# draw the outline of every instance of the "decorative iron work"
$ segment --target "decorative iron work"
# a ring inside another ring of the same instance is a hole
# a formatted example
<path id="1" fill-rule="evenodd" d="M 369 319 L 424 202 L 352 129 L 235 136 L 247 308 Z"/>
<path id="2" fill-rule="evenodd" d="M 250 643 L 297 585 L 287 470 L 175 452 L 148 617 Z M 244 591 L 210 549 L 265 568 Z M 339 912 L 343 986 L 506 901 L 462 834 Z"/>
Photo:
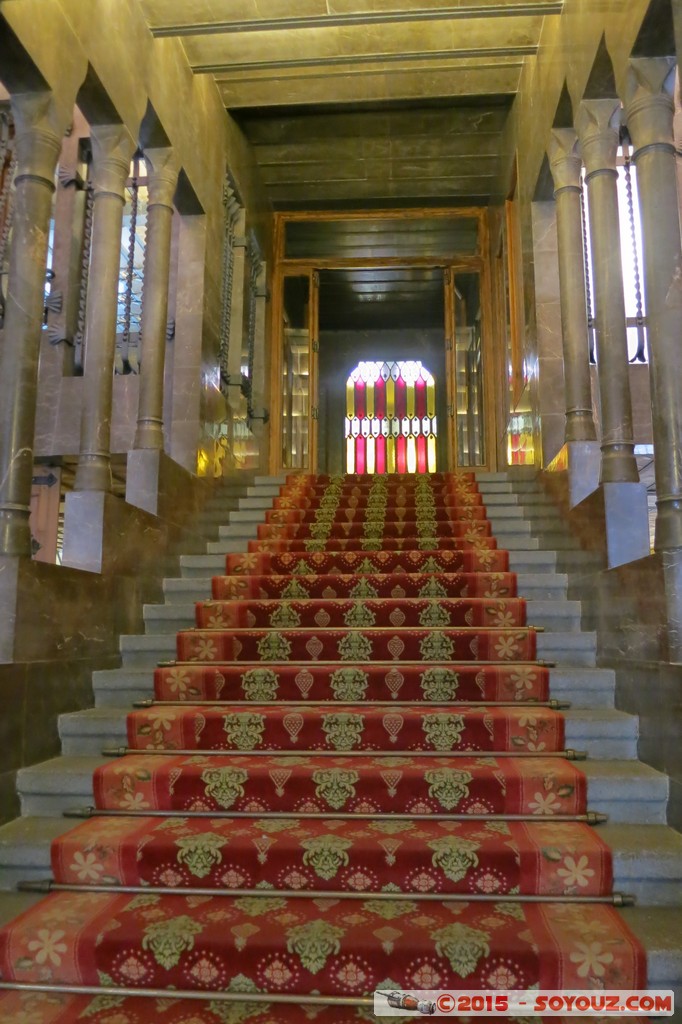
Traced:
<path id="1" fill-rule="evenodd" d="M 144 262 L 146 239 L 146 215 L 147 193 L 146 167 L 142 153 L 138 151 L 133 158 L 130 176 L 126 185 L 127 194 L 121 243 L 115 370 L 116 374 L 140 373 L 141 318 L 144 283 Z"/>
<path id="2" fill-rule="evenodd" d="M 629 139 L 623 141 L 624 167 L 624 174 L 628 214 L 628 219 L 633 260 L 634 286 L 636 307 L 635 322 L 637 329 L 637 348 L 635 354 L 629 362 L 646 362 L 646 343 L 640 270 L 635 219 L 635 213 L 632 174 L 632 154 L 631 145 Z M 630 318 L 628 318 L 628 326 L 630 326 Z"/>
<path id="3" fill-rule="evenodd" d="M 13 180 L 16 167 L 16 152 L 14 144 L 14 126 L 10 111 L 0 111 L 0 327 L 4 319 L 5 297 L 4 277 L 5 273 L 5 263 L 11 229 L 13 213 L 14 193 Z"/>
<path id="4" fill-rule="evenodd" d="M 248 242 L 247 253 L 249 264 L 249 284 L 247 334 L 246 373 L 242 373 L 242 393 L 247 400 L 247 416 L 250 420 L 253 416 L 252 395 L 253 368 L 255 351 L 258 287 L 261 270 L 260 252 L 255 237 L 251 235 Z"/>
<path id="5" fill-rule="evenodd" d="M 83 228 L 81 249 L 80 272 L 78 295 L 77 325 L 74 340 L 74 369 L 76 374 L 82 374 L 84 366 L 84 356 L 86 309 L 92 236 L 94 201 L 94 189 L 91 177 L 92 163 L 88 160 L 87 167 L 87 176 L 83 186 L 84 196 Z"/>
<path id="6" fill-rule="evenodd" d="M 595 323 L 592 304 L 590 255 L 589 251 L 587 221 L 587 213 L 584 176 L 581 180 L 580 198 L 581 208 L 584 264 L 585 268 L 585 281 L 588 331 L 589 361 L 592 365 L 596 363 L 594 331 Z"/>
<path id="7" fill-rule="evenodd" d="M 125 288 L 123 306 L 123 322 L 122 341 L 125 346 L 129 345 L 130 339 L 135 253 L 137 225 L 139 198 L 139 189 L 138 166 L 135 162 L 135 172 L 129 186 L 131 208 L 128 238 L 128 246 L 127 261 L 125 273 Z"/>
<path id="8" fill-rule="evenodd" d="M 228 387 L 240 385 L 230 382 L 229 361 L 231 326 L 231 315 L 233 295 L 235 246 L 236 236 L 235 228 L 240 214 L 240 206 L 233 188 L 228 178 L 223 188 L 224 222 L 224 231 L 222 261 L 221 294 L 221 309 L 219 333 L 219 372 L 221 393 L 226 397 Z"/>

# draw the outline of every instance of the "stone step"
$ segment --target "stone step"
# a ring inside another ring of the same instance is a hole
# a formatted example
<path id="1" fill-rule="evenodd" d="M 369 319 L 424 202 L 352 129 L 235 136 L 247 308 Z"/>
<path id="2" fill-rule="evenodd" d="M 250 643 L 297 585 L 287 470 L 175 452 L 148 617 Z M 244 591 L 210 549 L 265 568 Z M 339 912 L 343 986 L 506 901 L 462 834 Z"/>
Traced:
<path id="1" fill-rule="evenodd" d="M 541 600 L 545 599 L 560 600 L 566 597 L 568 578 L 566 574 L 551 573 L 519 573 L 517 582 L 519 595 L 534 600 Z M 205 577 L 167 578 L 162 582 L 166 603 L 171 604 L 207 600 L 211 595 L 211 576 L 207 575 Z"/>
<path id="2" fill-rule="evenodd" d="M 615 696 L 615 670 L 595 667 L 556 666 L 550 670 L 550 694 L 551 698 L 570 702 L 574 709 L 609 708 L 614 706 Z M 123 669 L 116 669 L 109 672 L 123 672 Z"/>
<path id="3" fill-rule="evenodd" d="M 176 646 L 175 633 L 165 634 L 135 635 L 123 635 L 118 639 L 122 657 L 122 662 L 125 667 L 139 667 L 148 666 L 155 667 L 159 661 L 171 660 L 176 657 Z"/>
<path id="4" fill-rule="evenodd" d="M 189 601 L 193 602 L 211 599 L 211 576 L 192 578 L 166 578 L 163 582 L 163 591 L 166 604 L 181 604 Z"/>
<path id="5" fill-rule="evenodd" d="M 575 709 L 600 708 L 613 708 L 615 693 L 615 674 L 612 669 L 583 667 L 557 667 L 551 669 L 550 682 L 550 696 L 554 699 L 570 702 Z M 127 666 L 93 672 L 93 687 L 96 707 L 132 707 L 135 701 L 150 699 L 153 695 L 153 666 Z"/>
<path id="6" fill-rule="evenodd" d="M 238 523 L 220 528 L 220 538 L 216 541 L 210 541 L 207 545 L 208 553 L 214 555 L 226 554 L 231 551 L 246 551 L 247 542 L 256 540 L 256 532 L 255 525 L 250 523 Z M 541 543 L 537 537 L 531 537 L 528 523 L 518 519 L 510 522 L 508 526 L 502 525 L 493 531 L 498 535 L 499 547 L 507 551 L 538 551 Z M 246 545 L 238 549 L 237 545 Z"/>
<path id="7" fill-rule="evenodd" d="M 682 998 L 682 930 L 679 926 L 680 912 L 677 907 L 643 905 L 624 908 L 619 912 L 646 949 L 647 969 L 647 987 L 651 990 L 673 990 L 677 1006 Z M 0 894 L 0 927 L 38 903 L 41 896 L 30 893 L 5 892 Z M 668 1017 L 661 1020 L 675 1020 Z"/>
<path id="8" fill-rule="evenodd" d="M 630 825 L 605 824 L 598 827 L 598 834 L 613 851 L 614 891 L 633 894 L 641 904 L 653 906 L 682 904 L 682 835 L 666 825 Z M 9 891 L 22 881 L 52 878 L 50 852 L 52 841 L 72 829 L 77 822 L 63 817 L 23 817 L 0 827 L 0 890 Z"/>
<path id="9" fill-rule="evenodd" d="M 258 497 L 269 498 L 274 498 L 280 496 L 281 490 L 280 485 L 266 485 L 264 484 L 257 487 L 253 486 L 247 488 L 246 496 L 250 498 Z"/>
<path id="10" fill-rule="evenodd" d="M 510 553 L 509 567 L 512 572 L 555 572 L 557 561 L 556 551 L 540 551 L 538 538 L 524 538 L 521 545 L 515 539 L 511 538 L 505 541 L 504 547 Z M 194 579 L 211 575 L 219 575 L 225 571 L 224 553 L 212 553 L 205 555 L 180 555 L 180 569 L 183 579 Z M 233 539 L 228 550 L 234 552 L 242 552 L 247 550 L 247 539 L 239 541 Z M 589 555 L 592 561 L 592 552 L 576 552 L 582 559 L 582 555 Z"/>
<path id="11" fill-rule="evenodd" d="M 484 504 L 490 495 L 506 495 L 511 498 L 515 493 L 512 483 L 507 480 L 500 480 L 498 481 L 479 481 L 477 486 L 479 492 L 483 497 Z"/>
<path id="12" fill-rule="evenodd" d="M 519 596 L 524 597 L 529 600 L 541 600 L 545 599 L 558 600 L 564 600 L 567 596 L 568 578 L 567 574 L 550 572 L 544 573 L 522 572 L 517 574 L 517 588 Z"/>
<path id="13" fill-rule="evenodd" d="M 481 470 L 475 470 L 474 474 L 476 482 L 480 489 L 481 485 L 495 483 L 511 483 L 512 482 L 507 470 L 493 472 Z"/>
<path id="14" fill-rule="evenodd" d="M 221 528 L 220 536 L 229 536 L 233 535 L 230 531 L 232 525 L 249 525 L 253 526 L 253 531 L 251 535 L 255 536 L 256 531 L 255 526 L 265 522 L 264 508 L 246 508 L 231 512 L 230 517 L 230 524 Z M 269 503 L 265 508 L 271 507 Z"/>
<path id="15" fill-rule="evenodd" d="M 515 551 L 510 551 L 509 567 L 511 572 L 536 574 L 543 573 L 556 573 L 557 556 L 555 551 L 537 549 L 523 549 Z M 190 556 L 194 557 L 207 557 L 205 556 Z"/>
<path id="16" fill-rule="evenodd" d="M 668 792 L 668 777 L 648 766 L 636 760 L 588 760 L 578 765 L 588 778 L 588 801 L 590 810 L 608 814 L 612 823 L 665 824 Z M 92 775 L 96 768 L 105 763 L 110 763 L 108 759 L 92 756 L 61 756 L 18 771 L 17 786 L 21 802 L 22 814 L 54 817 L 71 808 L 93 804 Z"/>
<path id="17" fill-rule="evenodd" d="M 281 474 L 277 475 L 255 475 L 253 479 L 253 486 L 258 487 L 262 486 L 267 487 L 278 487 L 286 483 L 287 474 Z"/>
<path id="18" fill-rule="evenodd" d="M 591 631 L 578 631 L 574 632 L 549 632 L 539 633 L 537 637 L 537 659 L 553 662 L 567 666 L 586 666 L 590 667 L 596 665 L 596 633 Z"/>
<path id="19" fill-rule="evenodd" d="M 581 607 L 580 602 L 564 599 L 555 600 L 547 599 L 529 600 L 527 604 L 527 624 L 554 631 L 575 631 L 580 629 Z M 143 608 L 146 634 L 176 632 L 182 629 L 192 628 L 195 624 L 195 607 L 193 602 L 188 601 L 183 603 L 145 604 Z"/>
<path id="20" fill-rule="evenodd" d="M 531 536 L 529 524 L 520 520 L 511 521 L 505 526 L 504 521 L 494 528 L 493 532 L 497 535 L 499 548 L 511 551 L 516 550 L 538 550 L 540 546 L 540 540 L 536 537 Z M 209 554 L 222 554 L 235 551 L 234 544 L 256 539 L 256 531 L 253 524 L 238 524 L 221 527 L 219 540 L 207 543 L 207 549 Z"/>
<path id="21" fill-rule="evenodd" d="M 620 759 L 635 758 L 638 732 L 638 718 L 613 709 L 600 709 L 578 710 L 570 709 L 564 712 L 566 727 L 566 747 L 586 751 L 590 758 L 607 759 Z M 106 748 L 123 746 L 127 745 L 126 720 L 126 709 L 116 708 L 95 708 L 59 715 L 59 732 L 62 743 L 62 751 L 65 756 L 96 756 Z"/>
<path id="22" fill-rule="evenodd" d="M 596 656 L 596 634 L 592 632 L 579 632 L 549 632 L 539 633 L 537 639 L 538 658 L 568 665 L 594 666 Z M 138 635 L 122 635 L 119 641 L 123 664 L 127 666 L 155 665 L 161 660 L 167 660 L 175 656 L 175 629 L 171 632 L 163 632 Z"/>
<path id="23" fill-rule="evenodd" d="M 252 511 L 257 510 L 262 511 L 267 510 L 272 508 L 273 498 L 268 496 L 257 496 L 255 497 L 244 497 L 239 500 L 239 511 Z"/>
<path id="24" fill-rule="evenodd" d="M 136 701 L 150 699 L 153 695 L 153 667 L 149 666 L 127 667 L 105 670 L 100 670 L 93 672 L 93 688 L 96 707 L 122 707 L 130 709 Z"/>
<path id="25" fill-rule="evenodd" d="M 579 764 L 588 781 L 589 805 L 591 809 L 598 809 L 608 814 L 611 823 L 665 824 L 669 785 L 669 777 L 637 760 L 607 760 L 589 759 Z"/>

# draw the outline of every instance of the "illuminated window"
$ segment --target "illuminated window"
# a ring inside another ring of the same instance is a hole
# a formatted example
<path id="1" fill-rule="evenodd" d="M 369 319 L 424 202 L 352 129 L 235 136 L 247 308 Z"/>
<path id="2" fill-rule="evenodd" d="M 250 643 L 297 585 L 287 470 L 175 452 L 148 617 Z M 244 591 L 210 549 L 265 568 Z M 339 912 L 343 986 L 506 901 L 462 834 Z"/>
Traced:
<path id="1" fill-rule="evenodd" d="M 346 471 L 350 473 L 370 474 L 435 472 L 436 468 L 436 444 L 437 428 L 434 377 L 419 361 L 372 362 L 363 360 L 351 373 L 347 380 L 345 429 L 346 449 Z"/>

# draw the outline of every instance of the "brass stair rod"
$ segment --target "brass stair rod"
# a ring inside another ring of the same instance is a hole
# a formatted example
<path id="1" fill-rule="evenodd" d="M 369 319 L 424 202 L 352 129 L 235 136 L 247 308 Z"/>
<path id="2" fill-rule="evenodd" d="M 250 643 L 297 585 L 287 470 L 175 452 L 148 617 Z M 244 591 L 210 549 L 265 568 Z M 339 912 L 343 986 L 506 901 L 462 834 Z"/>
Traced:
<path id="1" fill-rule="evenodd" d="M 70 818 L 87 819 L 92 817 L 169 818 L 175 817 L 197 819 L 206 818 L 247 820 L 252 819 L 283 820 L 311 820 L 386 821 L 405 820 L 413 822 L 426 821 L 445 821 L 478 822 L 499 821 L 549 823 L 568 823 L 581 822 L 590 825 L 598 825 L 608 821 L 608 814 L 591 811 L 581 814 L 569 815 L 500 814 L 437 813 L 427 814 L 412 812 L 387 812 L 363 813 L 328 811 L 312 812 L 204 810 L 152 809 L 137 811 L 118 809 L 102 809 L 89 806 L 64 810 L 63 817 Z"/>
<path id="2" fill-rule="evenodd" d="M 151 699 L 135 701 L 133 707 L 140 709 L 155 707 L 209 707 L 213 706 L 246 707 L 256 706 L 261 707 L 334 707 L 354 705 L 362 709 L 376 706 L 398 708 L 408 707 L 417 711 L 435 708 L 489 708 L 493 710 L 500 708 L 519 708 L 530 709 L 544 708 L 555 710 L 571 708 L 570 702 L 553 699 L 548 701 L 471 701 L 463 700 L 441 701 L 402 701 L 398 698 L 393 700 L 341 700 L 337 699 L 319 700 L 237 700 L 224 699 L 176 701 Z"/>
<path id="3" fill-rule="evenodd" d="M 237 750 L 233 749 L 219 750 L 197 748 L 193 749 L 165 749 L 147 748 L 140 750 L 127 747 L 102 749 L 102 757 L 121 757 L 131 755 L 153 756 L 153 755 L 193 757 L 197 755 L 208 757 L 302 757 L 365 757 L 466 758 L 492 757 L 497 758 L 558 758 L 574 761 L 587 760 L 587 753 L 569 748 L 561 751 L 503 751 L 481 750 L 466 751 L 440 750 L 425 751 L 395 750 L 321 750 L 301 749 Z"/>
<path id="4" fill-rule="evenodd" d="M 0 991 L 12 990 L 30 992 L 81 995 L 97 997 L 107 996 L 120 997 L 143 997 L 167 1000 L 191 1000 L 199 1002 L 207 1002 L 287 1004 L 321 1006 L 374 1007 L 374 998 L 270 993 L 245 993 L 218 991 L 183 990 L 168 988 L 147 989 L 132 987 L 30 983 L 0 981 Z"/>
<path id="5" fill-rule="evenodd" d="M 404 900 L 426 902 L 475 902 L 496 903 L 503 902 L 601 904 L 620 906 L 634 905 L 635 898 L 628 894 L 614 893 L 601 896 L 577 895 L 559 895 L 515 894 L 450 893 L 443 891 L 432 893 L 365 891 L 361 892 L 338 890 L 237 889 L 200 887 L 182 887 L 88 884 L 81 885 L 60 883 L 45 880 L 18 882 L 18 891 L 45 894 L 56 891 L 104 893 L 111 892 L 135 895 L 153 893 L 161 895 L 200 896 L 219 896 L 232 898 L 257 897 L 303 898 L 396 901 Z"/>

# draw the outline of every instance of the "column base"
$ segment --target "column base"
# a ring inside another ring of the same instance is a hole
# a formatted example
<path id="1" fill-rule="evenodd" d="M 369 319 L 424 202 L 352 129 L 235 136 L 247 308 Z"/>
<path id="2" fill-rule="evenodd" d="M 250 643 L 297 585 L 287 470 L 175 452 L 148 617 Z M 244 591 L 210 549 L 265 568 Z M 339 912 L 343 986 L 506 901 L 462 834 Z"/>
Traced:
<path id="1" fill-rule="evenodd" d="M 0 508 L 0 555 L 15 556 L 23 556 L 32 557 L 32 537 L 29 523 L 30 513 L 30 508 Z"/>
<path id="2" fill-rule="evenodd" d="M 74 484 L 74 492 L 112 492 L 112 482 L 110 456 L 99 453 L 92 454 L 83 454 L 79 457 Z"/>
<path id="3" fill-rule="evenodd" d="M 649 530 L 647 494 L 645 485 L 640 483 L 621 482 L 602 484 L 605 515 L 608 567 L 612 568 L 648 556 L 651 549 Z"/>
<path id="4" fill-rule="evenodd" d="M 161 451 L 164 447 L 164 436 L 161 421 L 147 422 L 138 425 L 134 440 L 134 449 L 138 450 L 154 450 Z"/>
<path id="5" fill-rule="evenodd" d="M 599 443 L 595 441 L 567 441 L 568 467 L 569 507 L 573 508 L 586 498 L 598 488 L 601 463 L 601 449 Z"/>
<path id="6" fill-rule="evenodd" d="M 620 483 L 639 483 L 639 473 L 634 452 L 634 442 L 604 443 L 602 440 L 601 447 L 602 456 L 601 471 L 601 482 L 605 484 Z"/>

